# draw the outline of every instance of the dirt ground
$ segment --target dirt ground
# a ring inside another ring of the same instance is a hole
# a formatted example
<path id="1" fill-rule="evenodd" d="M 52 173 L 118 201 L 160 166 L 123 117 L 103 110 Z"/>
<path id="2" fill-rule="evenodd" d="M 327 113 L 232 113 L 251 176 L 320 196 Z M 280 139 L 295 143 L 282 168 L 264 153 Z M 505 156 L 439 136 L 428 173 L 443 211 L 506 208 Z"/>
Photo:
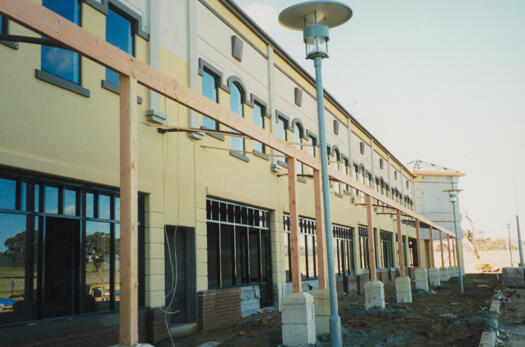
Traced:
<path id="1" fill-rule="evenodd" d="M 521 346 L 525 346 L 525 289 L 515 288 L 505 288 L 504 291 L 505 298 L 501 306 L 501 315 L 499 321 L 499 339 L 503 342 L 505 346 L 510 346 L 514 347 Z"/>
<path id="2" fill-rule="evenodd" d="M 386 310 L 364 311 L 364 296 L 346 296 L 338 303 L 343 329 L 343 341 L 346 346 L 478 346 L 481 333 L 491 323 L 487 313 L 490 299 L 499 283 L 495 275 L 472 274 L 465 277 L 465 294 L 460 297 L 457 281 L 449 281 L 434 289 L 431 294 L 423 292 L 413 292 L 413 304 L 395 304 L 395 290 L 393 284 L 385 285 Z M 198 346 L 208 343 L 204 346 L 276 346 L 282 343 L 280 314 L 276 309 L 243 319 L 240 324 L 204 333 L 198 333 L 189 337 L 173 339 L 176 346 Z M 326 336 L 319 338 L 319 346 L 330 346 Z M 162 343 L 162 347 L 173 346 L 168 339 Z"/>

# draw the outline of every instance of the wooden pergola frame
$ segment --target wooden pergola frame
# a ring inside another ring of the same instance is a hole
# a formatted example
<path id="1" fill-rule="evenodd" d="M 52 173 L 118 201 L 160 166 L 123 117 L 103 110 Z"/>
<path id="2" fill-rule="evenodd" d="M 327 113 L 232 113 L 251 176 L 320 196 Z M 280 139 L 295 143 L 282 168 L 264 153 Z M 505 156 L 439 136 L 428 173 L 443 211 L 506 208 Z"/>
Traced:
<path id="1" fill-rule="evenodd" d="M 47 37 L 47 43 L 70 49 L 120 74 L 120 172 L 121 206 L 121 289 L 120 328 L 119 340 L 121 345 L 134 345 L 138 344 L 137 275 L 137 145 L 137 118 L 136 93 L 137 83 L 214 120 L 240 133 L 229 132 L 225 135 L 249 137 L 285 155 L 288 159 L 288 174 L 292 248 L 293 291 L 301 291 L 301 281 L 298 269 L 299 255 L 297 244 L 298 232 L 298 216 L 296 200 L 296 182 L 295 159 L 313 169 L 316 220 L 317 248 L 319 256 L 319 287 L 324 288 L 326 284 L 323 260 L 323 238 L 319 171 L 321 167 L 320 160 L 297 147 L 280 139 L 273 134 L 259 127 L 148 65 L 48 9 L 30 0 L 0 0 L 0 14 L 39 34 Z M 415 218 L 418 226 L 420 222 L 443 233 L 453 235 L 449 231 L 381 194 L 340 171 L 329 168 L 330 179 L 347 185 L 364 193 L 366 202 L 369 236 L 371 275 L 375 280 L 374 232 L 373 234 L 371 202 L 372 198 L 385 204 L 383 207 L 395 210 L 397 215 L 399 262 L 402 276 L 405 272 L 401 236 L 401 215 Z M 185 132 L 193 130 L 183 128 L 164 130 L 166 132 Z M 19 38 L 20 42 L 43 43 L 33 40 Z"/>

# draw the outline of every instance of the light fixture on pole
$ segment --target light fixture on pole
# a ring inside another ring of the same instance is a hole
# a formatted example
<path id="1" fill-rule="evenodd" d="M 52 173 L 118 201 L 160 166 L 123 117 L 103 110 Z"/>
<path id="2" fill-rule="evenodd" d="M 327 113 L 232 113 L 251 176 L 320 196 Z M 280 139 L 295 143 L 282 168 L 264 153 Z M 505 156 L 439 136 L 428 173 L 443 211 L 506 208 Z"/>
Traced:
<path id="1" fill-rule="evenodd" d="M 316 79 L 317 107 L 321 158 L 321 170 L 325 229 L 328 269 L 331 313 L 330 318 L 330 329 L 332 346 L 342 346 L 341 325 L 340 318 L 338 314 L 337 298 L 335 276 L 333 247 L 332 224 L 331 219 L 327 153 L 324 112 L 324 101 L 322 79 L 322 59 L 328 57 L 329 29 L 345 23 L 352 17 L 352 10 L 345 4 L 335 1 L 307 1 L 287 8 L 280 13 L 279 20 L 282 25 L 291 29 L 303 31 L 303 36 L 306 47 L 306 58 L 314 60 Z"/>
<path id="2" fill-rule="evenodd" d="M 454 227 L 456 242 L 456 254 L 458 262 L 459 279 L 460 293 L 464 294 L 463 279 L 462 260 L 461 260 L 459 243 L 458 242 L 458 234 L 456 216 L 456 206 L 455 206 L 457 199 L 457 194 L 462 190 L 458 189 L 452 189 L 443 191 L 449 193 L 449 199 L 452 204 L 453 212 Z"/>

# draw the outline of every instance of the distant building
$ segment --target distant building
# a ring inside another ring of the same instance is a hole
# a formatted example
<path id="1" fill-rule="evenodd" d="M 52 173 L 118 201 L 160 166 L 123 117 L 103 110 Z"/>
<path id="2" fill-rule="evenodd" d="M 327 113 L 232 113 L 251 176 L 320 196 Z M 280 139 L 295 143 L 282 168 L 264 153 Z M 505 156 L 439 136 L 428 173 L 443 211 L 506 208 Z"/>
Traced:
<path id="1" fill-rule="evenodd" d="M 428 218 L 437 224 L 441 225 L 448 230 L 454 231 L 454 219 L 452 205 L 449 199 L 449 193 L 444 190 L 458 189 L 459 178 L 465 176 L 465 173 L 420 160 L 415 160 L 410 162 L 406 165 L 416 177 L 415 182 L 415 196 L 414 198 L 416 211 L 422 215 Z M 460 224 L 462 217 L 460 210 L 460 198 L 461 194 L 458 194 L 458 198 L 455 205 L 458 234 L 458 243 L 461 252 L 461 242 L 463 238 L 463 231 Z M 428 229 L 423 229 L 422 234 L 423 239 L 429 239 Z M 439 232 L 434 232 L 434 240 L 439 240 Z M 447 265 L 448 258 L 444 260 Z M 434 242 L 434 247 L 438 244 Z M 439 261 L 436 265 L 440 265 Z"/>

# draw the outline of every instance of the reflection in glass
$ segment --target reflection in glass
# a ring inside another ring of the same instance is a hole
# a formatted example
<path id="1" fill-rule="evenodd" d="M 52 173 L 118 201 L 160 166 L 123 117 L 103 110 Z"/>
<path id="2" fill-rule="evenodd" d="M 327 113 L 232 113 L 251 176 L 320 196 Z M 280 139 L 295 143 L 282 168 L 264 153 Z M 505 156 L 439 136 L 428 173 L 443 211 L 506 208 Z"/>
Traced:
<path id="1" fill-rule="evenodd" d="M 232 83 L 230 86 L 231 91 L 230 92 L 230 110 L 240 116 L 244 117 L 242 100 L 242 96 L 241 92 L 239 88 L 236 84 Z M 244 138 L 240 137 L 235 137 L 231 136 L 231 147 L 233 150 L 244 151 Z"/>
<path id="2" fill-rule="evenodd" d="M 106 195 L 99 194 L 98 199 L 98 218 L 105 219 L 110 219 L 111 215 L 110 196 Z"/>
<path id="3" fill-rule="evenodd" d="M 79 84 L 80 82 L 80 58 L 79 54 L 69 50 L 55 47 L 42 46 L 41 57 L 41 69 L 56 75 L 71 82 Z M 80 24 L 80 9 L 78 0 L 43 0 L 43 6 L 44 6 L 65 18 L 76 24 Z"/>
<path id="4" fill-rule="evenodd" d="M 202 77 L 202 95 L 206 97 L 215 102 L 217 102 L 217 92 L 216 79 L 217 78 L 204 69 Z M 205 129 L 210 129 L 214 130 L 218 129 L 216 121 L 206 116 L 203 116 L 203 123 L 202 127 Z"/>
<path id="5" fill-rule="evenodd" d="M 88 299 L 86 305 L 86 311 L 91 312 L 109 309 L 110 291 L 110 223 L 94 222 L 88 221 L 86 224 L 86 243 L 85 250 L 86 254 L 85 263 L 85 279 L 88 292 Z"/>
<path id="6" fill-rule="evenodd" d="M 7 209 L 15 209 L 16 205 L 16 181 L 12 180 L 4 179 L 0 178 L 0 208 Z"/>
<path id="7" fill-rule="evenodd" d="M 119 48 L 128 54 L 133 55 L 133 35 L 131 22 L 110 8 L 106 17 L 106 41 Z M 119 74 L 111 69 L 106 69 L 106 80 L 111 83 L 118 86 L 119 84 Z"/>
<path id="8" fill-rule="evenodd" d="M 114 232 L 115 244 L 114 242 L 115 252 L 115 276 L 114 274 L 115 289 L 114 298 L 115 302 L 121 301 L 120 300 L 120 224 L 114 224 L 115 231 Z M 116 308 L 118 307 L 117 305 Z"/>
<path id="9" fill-rule="evenodd" d="M 120 220 L 120 198 L 116 197 L 115 200 L 115 204 L 114 219 L 116 220 Z"/>
<path id="10" fill-rule="evenodd" d="M 0 214 L 0 323 L 14 322 L 29 319 L 31 312 L 31 298 L 25 298 L 25 266 L 26 216 L 20 215 Z"/>
<path id="11" fill-rule="evenodd" d="M 94 194 L 92 193 L 86 193 L 86 213 L 86 217 L 91 218 L 95 217 L 94 216 Z"/>
<path id="12" fill-rule="evenodd" d="M 45 186 L 45 191 L 45 205 L 44 203 L 46 213 L 52 213 L 57 214 L 58 212 L 58 204 L 59 206 L 58 199 L 59 189 L 56 187 Z"/>
<path id="13" fill-rule="evenodd" d="M 73 190 L 65 189 L 64 192 L 64 200 L 63 213 L 66 215 L 76 215 L 76 200 L 77 192 Z"/>
<path id="14" fill-rule="evenodd" d="M 34 209 L 36 212 L 40 212 L 40 186 L 37 184 L 35 184 L 34 191 Z"/>

